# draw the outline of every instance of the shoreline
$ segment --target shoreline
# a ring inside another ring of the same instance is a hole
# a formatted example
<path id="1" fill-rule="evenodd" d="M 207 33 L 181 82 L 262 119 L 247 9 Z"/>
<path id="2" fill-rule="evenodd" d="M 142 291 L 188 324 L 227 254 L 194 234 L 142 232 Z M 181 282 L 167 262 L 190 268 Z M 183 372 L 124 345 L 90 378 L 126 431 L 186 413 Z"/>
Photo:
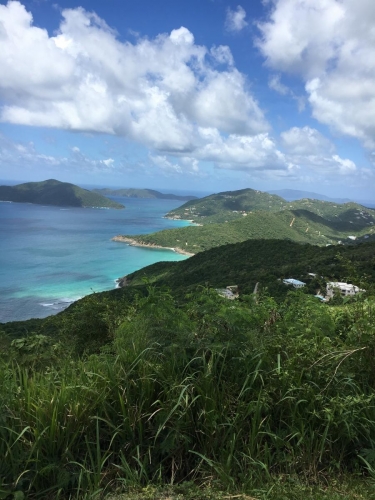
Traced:
<path id="1" fill-rule="evenodd" d="M 111 240 L 113 241 L 122 242 L 127 244 L 131 246 L 143 247 L 148 248 L 155 249 L 170 250 L 176 253 L 182 254 L 190 257 L 195 255 L 194 253 L 188 252 L 178 247 L 166 247 L 154 244 L 148 243 L 144 243 L 140 242 L 135 239 L 119 235 L 112 237 Z"/>
<path id="2" fill-rule="evenodd" d="M 190 225 L 195 226 L 203 226 L 203 224 L 196 222 L 192 219 L 186 219 L 182 218 L 179 216 L 175 216 L 167 217 L 169 216 L 164 216 L 162 217 L 169 220 L 180 221 L 185 221 L 190 223 Z"/>

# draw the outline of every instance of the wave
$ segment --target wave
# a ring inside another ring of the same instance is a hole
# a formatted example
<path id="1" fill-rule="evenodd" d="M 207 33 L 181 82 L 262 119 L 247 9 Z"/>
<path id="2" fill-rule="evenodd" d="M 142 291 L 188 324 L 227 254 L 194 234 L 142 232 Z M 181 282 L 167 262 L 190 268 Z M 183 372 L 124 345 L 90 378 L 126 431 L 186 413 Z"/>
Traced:
<path id="1" fill-rule="evenodd" d="M 62 310 L 66 309 L 69 305 L 78 300 L 82 298 L 82 296 L 78 296 L 80 297 L 70 298 L 64 298 L 66 297 L 56 299 L 54 302 L 47 302 L 39 303 L 40 306 L 50 308 L 54 310 Z"/>

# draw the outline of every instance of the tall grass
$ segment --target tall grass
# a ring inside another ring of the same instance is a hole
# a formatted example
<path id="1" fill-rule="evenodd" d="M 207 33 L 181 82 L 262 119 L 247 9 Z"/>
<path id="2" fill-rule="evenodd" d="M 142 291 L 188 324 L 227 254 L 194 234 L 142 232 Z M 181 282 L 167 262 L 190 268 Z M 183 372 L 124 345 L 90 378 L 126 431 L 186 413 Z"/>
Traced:
<path id="1" fill-rule="evenodd" d="M 372 383 L 372 367 L 361 365 L 370 362 L 367 352 L 373 345 L 374 316 L 372 303 L 362 304 L 361 318 L 340 320 L 325 307 L 300 294 L 291 297 L 286 308 L 275 312 L 275 304 L 269 299 L 233 304 L 205 291 L 181 309 L 173 308 L 172 298 L 162 292 L 141 300 L 115 334 L 114 342 L 100 354 L 80 359 L 68 358 L 56 366 L 46 365 L 43 369 L 3 361 L 0 420 L 0 474 L 3 492 L 23 491 L 36 498 L 77 496 L 89 491 L 101 494 L 111 489 L 159 483 L 173 484 L 186 480 L 219 483 L 226 488 L 245 488 L 259 484 L 276 473 L 298 473 L 314 479 L 320 474 L 336 474 L 341 471 L 362 470 L 367 462 L 371 468 L 371 451 L 375 442 L 375 397 Z M 357 333 L 359 323 L 368 332 L 359 345 Z"/>

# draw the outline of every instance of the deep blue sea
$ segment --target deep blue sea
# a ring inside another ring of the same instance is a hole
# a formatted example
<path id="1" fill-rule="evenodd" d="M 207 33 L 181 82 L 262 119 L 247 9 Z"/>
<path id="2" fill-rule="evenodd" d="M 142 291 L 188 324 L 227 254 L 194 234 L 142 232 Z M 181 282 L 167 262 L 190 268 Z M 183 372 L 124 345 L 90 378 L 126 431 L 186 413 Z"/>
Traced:
<path id="1" fill-rule="evenodd" d="M 171 200 L 120 198 L 112 198 L 126 205 L 126 210 L 83 208 L 65 208 L 27 204 L 0 202 L 0 322 L 46 317 L 62 310 L 73 301 L 90 293 L 113 289 L 116 285 L 115 279 L 158 261 L 171 261 L 184 260 L 186 257 L 169 250 L 159 250 L 129 246 L 123 243 L 110 241 L 112 237 L 118 234 L 142 234 L 170 228 L 186 226 L 189 222 L 164 219 L 163 215 L 184 202 Z"/>

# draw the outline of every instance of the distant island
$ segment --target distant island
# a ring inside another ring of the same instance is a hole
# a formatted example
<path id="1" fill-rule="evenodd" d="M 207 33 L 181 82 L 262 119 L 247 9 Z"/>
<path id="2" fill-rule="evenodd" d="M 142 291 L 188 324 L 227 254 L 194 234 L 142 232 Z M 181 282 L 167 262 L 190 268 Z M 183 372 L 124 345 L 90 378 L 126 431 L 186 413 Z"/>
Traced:
<path id="1" fill-rule="evenodd" d="M 68 207 L 86 207 L 109 208 L 121 209 L 126 208 L 121 204 L 114 201 L 102 195 L 79 187 L 73 184 L 52 179 L 46 181 L 25 183 L 12 186 L 0 185 L 0 201 L 27 203 Z"/>
<path id="2" fill-rule="evenodd" d="M 169 199 L 183 201 L 189 201 L 198 199 L 196 196 L 186 195 L 165 194 L 151 189 L 144 189 L 126 188 L 118 189 L 102 188 L 100 189 L 94 189 L 93 191 L 102 195 L 107 196 L 114 196 L 134 198 L 156 199 Z"/>
<path id="3" fill-rule="evenodd" d="M 283 198 L 288 201 L 294 201 L 304 199 L 311 199 L 336 203 L 342 204 L 351 202 L 351 200 L 347 198 L 336 198 L 327 196 L 313 192 L 290 189 L 282 189 L 280 190 L 275 190 L 267 191 L 271 194 L 277 195 Z"/>

